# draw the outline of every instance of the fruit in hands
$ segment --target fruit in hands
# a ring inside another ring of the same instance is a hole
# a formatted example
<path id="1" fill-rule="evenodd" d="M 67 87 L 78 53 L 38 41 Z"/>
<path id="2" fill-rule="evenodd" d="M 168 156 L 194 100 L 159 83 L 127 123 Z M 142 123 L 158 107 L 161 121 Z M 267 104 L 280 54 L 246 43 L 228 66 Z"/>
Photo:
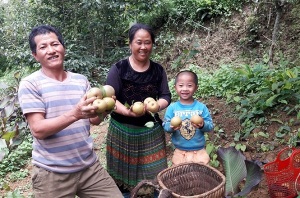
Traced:
<path id="1" fill-rule="evenodd" d="M 155 101 L 155 99 L 151 97 L 147 97 L 144 101 L 144 105 L 148 104 L 150 101 Z"/>
<path id="2" fill-rule="evenodd" d="M 102 85 L 103 95 L 105 97 L 111 97 L 115 95 L 115 91 L 113 87 L 109 85 L 104 85 L 103 87 Z"/>
<path id="3" fill-rule="evenodd" d="M 113 98 L 109 97 L 105 97 L 101 100 L 104 100 L 106 102 L 107 106 L 106 105 L 106 110 L 109 111 L 113 110 L 115 106 L 115 100 Z"/>
<path id="4" fill-rule="evenodd" d="M 141 102 L 134 102 L 134 104 L 132 106 L 132 111 L 135 113 L 139 115 L 142 115 L 144 112 L 144 104 Z"/>
<path id="5" fill-rule="evenodd" d="M 153 100 L 149 101 L 146 105 L 147 105 L 146 108 L 147 110 L 153 113 L 157 113 L 158 112 L 160 107 L 157 101 Z"/>
<path id="6" fill-rule="evenodd" d="M 98 113 L 102 113 L 106 111 L 107 107 L 107 105 L 105 101 L 101 99 L 98 99 L 94 100 L 94 101 L 92 105 L 97 107 L 97 108 L 96 112 Z"/>
<path id="7" fill-rule="evenodd" d="M 204 120 L 201 116 L 197 115 L 193 115 L 190 119 L 191 122 L 197 125 L 200 124 L 201 124 L 205 121 Z"/>
<path id="8" fill-rule="evenodd" d="M 92 87 L 87 93 L 87 99 L 91 98 L 92 97 L 96 97 L 98 99 L 102 99 L 103 97 L 103 95 L 101 89 L 97 87 Z"/>
<path id="9" fill-rule="evenodd" d="M 115 100 L 111 97 L 115 95 L 115 91 L 113 87 L 109 85 L 103 85 L 105 86 L 96 87 L 92 87 L 87 93 L 87 98 L 96 97 L 96 99 L 92 104 L 93 106 L 97 106 L 97 108 L 96 112 L 98 113 L 102 113 L 106 111 L 110 111 L 114 109 L 115 105 Z"/>
<path id="10" fill-rule="evenodd" d="M 176 116 L 172 118 L 170 122 L 171 126 L 175 127 L 179 127 L 181 125 L 182 121 L 180 117 L 178 116 Z"/>

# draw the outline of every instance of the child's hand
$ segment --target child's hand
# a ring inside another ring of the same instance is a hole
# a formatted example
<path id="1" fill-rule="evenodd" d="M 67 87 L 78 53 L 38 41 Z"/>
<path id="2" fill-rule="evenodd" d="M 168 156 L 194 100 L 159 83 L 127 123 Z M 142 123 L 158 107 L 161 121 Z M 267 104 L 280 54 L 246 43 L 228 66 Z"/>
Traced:
<path id="1" fill-rule="evenodd" d="M 171 126 L 173 125 L 169 126 L 174 130 L 180 130 L 181 126 L 182 125 L 178 126 Z"/>
<path id="2" fill-rule="evenodd" d="M 182 121 L 180 117 L 178 116 L 174 116 L 170 121 L 170 128 L 174 130 L 179 130 L 180 129 L 182 125 Z"/>
<path id="3" fill-rule="evenodd" d="M 204 119 L 200 116 L 196 114 L 197 115 L 193 115 L 190 119 L 192 126 L 194 126 L 196 128 L 203 128 L 204 124 Z"/>
<path id="4" fill-rule="evenodd" d="M 204 124 L 204 122 L 203 122 L 199 124 L 195 124 L 192 122 L 191 121 L 192 126 L 194 126 L 196 128 L 203 128 Z"/>

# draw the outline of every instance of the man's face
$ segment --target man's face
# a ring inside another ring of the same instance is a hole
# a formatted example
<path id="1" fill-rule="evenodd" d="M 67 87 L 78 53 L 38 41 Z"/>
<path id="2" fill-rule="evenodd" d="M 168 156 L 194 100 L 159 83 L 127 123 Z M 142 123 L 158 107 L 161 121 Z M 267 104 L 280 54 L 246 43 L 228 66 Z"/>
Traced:
<path id="1" fill-rule="evenodd" d="M 58 38 L 55 33 L 50 32 L 52 33 L 37 35 L 34 39 L 36 43 L 36 53 L 33 53 L 34 58 L 41 64 L 43 68 L 51 69 L 55 69 L 62 68 L 65 54 L 65 49 L 61 43 L 59 42 Z"/>

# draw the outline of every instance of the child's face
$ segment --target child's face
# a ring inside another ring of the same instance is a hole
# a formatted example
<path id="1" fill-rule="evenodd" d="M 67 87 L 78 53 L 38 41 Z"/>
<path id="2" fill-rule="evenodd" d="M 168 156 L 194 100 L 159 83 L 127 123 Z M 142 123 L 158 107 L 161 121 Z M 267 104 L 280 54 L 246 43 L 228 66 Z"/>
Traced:
<path id="1" fill-rule="evenodd" d="M 183 73 L 179 75 L 177 79 L 177 83 L 175 85 L 175 89 L 179 97 L 181 102 L 191 102 L 195 99 L 193 99 L 193 95 L 197 89 L 198 88 L 196 84 L 195 85 L 195 80 L 191 74 L 185 73 Z"/>

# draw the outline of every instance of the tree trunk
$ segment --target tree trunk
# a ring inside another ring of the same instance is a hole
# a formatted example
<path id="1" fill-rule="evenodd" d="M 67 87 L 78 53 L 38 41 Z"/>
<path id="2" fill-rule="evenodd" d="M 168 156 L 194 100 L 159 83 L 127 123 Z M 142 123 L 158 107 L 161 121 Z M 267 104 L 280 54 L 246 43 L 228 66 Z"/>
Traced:
<path id="1" fill-rule="evenodd" d="M 283 2 L 282 2 L 279 0 L 275 0 L 276 16 L 276 18 L 274 24 L 272 35 L 272 42 L 269 51 L 269 66 L 272 67 L 273 67 L 274 55 L 274 48 L 276 47 L 277 37 L 278 37 L 279 23 L 283 10 Z"/>

